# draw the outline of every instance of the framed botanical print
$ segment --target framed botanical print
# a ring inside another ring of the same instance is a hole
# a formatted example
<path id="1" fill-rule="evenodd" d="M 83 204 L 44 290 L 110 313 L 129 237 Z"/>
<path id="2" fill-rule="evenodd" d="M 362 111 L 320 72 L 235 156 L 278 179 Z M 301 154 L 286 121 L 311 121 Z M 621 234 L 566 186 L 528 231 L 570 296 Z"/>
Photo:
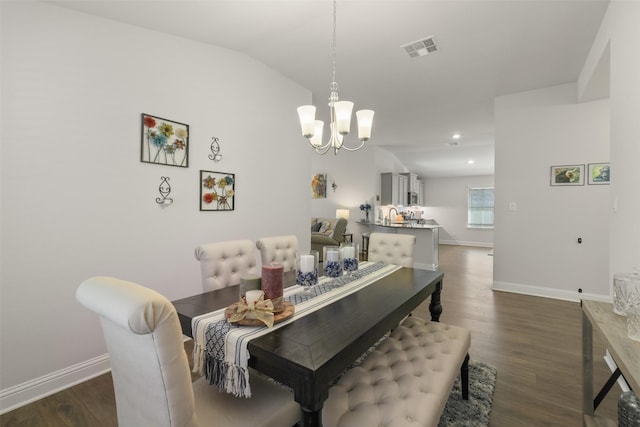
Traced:
<path id="1" fill-rule="evenodd" d="M 200 189 L 200 211 L 230 211 L 234 210 L 235 202 L 235 174 L 229 173 L 200 170 L 200 177 L 199 181 Z"/>
<path id="2" fill-rule="evenodd" d="M 189 125 L 143 113 L 142 118 L 141 153 L 141 162 L 170 166 L 184 167 L 188 167 L 189 141 Z"/>
<path id="3" fill-rule="evenodd" d="M 583 163 L 582 165 L 567 165 L 551 166 L 550 183 L 551 186 L 577 186 L 584 185 L 584 171 L 585 167 Z"/>
<path id="4" fill-rule="evenodd" d="M 606 185 L 610 184 L 610 163 L 592 163 L 588 165 L 588 185 Z"/>

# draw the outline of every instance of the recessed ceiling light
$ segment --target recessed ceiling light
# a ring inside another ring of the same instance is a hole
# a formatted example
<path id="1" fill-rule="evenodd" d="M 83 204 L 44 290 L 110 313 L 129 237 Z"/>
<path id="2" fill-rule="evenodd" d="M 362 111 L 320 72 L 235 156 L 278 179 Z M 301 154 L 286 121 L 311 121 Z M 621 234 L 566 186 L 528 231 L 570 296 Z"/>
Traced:
<path id="1" fill-rule="evenodd" d="M 461 134 L 459 133 L 454 133 L 452 136 L 453 139 L 456 140 L 460 139 L 461 138 Z"/>
<path id="2" fill-rule="evenodd" d="M 476 162 L 473 160 L 468 160 L 468 164 L 473 164 Z"/>

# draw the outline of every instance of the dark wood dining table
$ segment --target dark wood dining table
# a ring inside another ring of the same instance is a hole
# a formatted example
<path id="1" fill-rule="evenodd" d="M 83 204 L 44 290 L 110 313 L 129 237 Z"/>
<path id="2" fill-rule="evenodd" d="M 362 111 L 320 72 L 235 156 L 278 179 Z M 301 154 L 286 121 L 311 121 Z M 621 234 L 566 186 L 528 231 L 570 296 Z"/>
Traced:
<path id="1" fill-rule="evenodd" d="M 429 307 L 432 321 L 439 321 L 442 310 L 440 298 L 443 280 L 443 272 L 402 267 L 396 271 L 377 280 L 368 286 L 329 305 L 248 342 L 250 367 L 290 387 L 293 391 L 295 400 L 300 404 L 302 412 L 301 417 L 303 427 L 320 427 L 323 403 L 327 399 L 330 385 L 350 365 L 425 300 L 431 295 Z M 193 317 L 226 307 L 238 300 L 239 286 L 233 286 L 222 289 L 211 291 L 174 301 L 184 335 L 192 336 L 191 321 Z"/>

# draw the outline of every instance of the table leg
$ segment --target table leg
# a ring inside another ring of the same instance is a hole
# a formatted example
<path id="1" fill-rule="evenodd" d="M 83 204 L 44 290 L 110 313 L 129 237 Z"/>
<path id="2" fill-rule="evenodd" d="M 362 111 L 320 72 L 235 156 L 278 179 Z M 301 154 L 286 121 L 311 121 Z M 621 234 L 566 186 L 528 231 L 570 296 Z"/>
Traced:
<path id="1" fill-rule="evenodd" d="M 593 344 L 592 325 L 584 312 L 583 311 L 582 322 L 582 337 L 583 375 L 583 414 L 592 415 L 594 414 L 593 392 Z"/>
<path id="2" fill-rule="evenodd" d="M 302 413 L 301 420 L 301 427 L 322 427 L 322 418 L 321 420 L 322 409 L 315 411 L 307 409 L 301 406 Z"/>
<path id="3" fill-rule="evenodd" d="M 439 281 L 436 285 L 436 289 L 431 296 L 431 300 L 429 305 L 429 309 L 431 316 L 432 321 L 438 322 L 442 313 L 441 298 L 442 285 L 442 281 Z"/>

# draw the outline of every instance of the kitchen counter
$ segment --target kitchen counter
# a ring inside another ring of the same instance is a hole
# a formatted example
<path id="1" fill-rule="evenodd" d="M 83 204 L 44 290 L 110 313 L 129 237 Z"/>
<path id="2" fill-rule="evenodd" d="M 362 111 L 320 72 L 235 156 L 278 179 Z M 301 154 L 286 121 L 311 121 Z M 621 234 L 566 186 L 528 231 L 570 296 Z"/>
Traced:
<path id="1" fill-rule="evenodd" d="M 375 223 L 360 221 L 356 222 L 363 225 L 391 228 L 399 228 L 422 229 L 429 229 L 440 228 L 441 226 L 437 224 L 432 220 L 424 220 L 427 221 L 433 221 L 433 223 L 420 223 L 414 219 L 413 221 L 409 220 L 410 221 L 393 222 L 389 224 L 385 224 L 381 222 L 375 222 Z"/>
<path id="2" fill-rule="evenodd" d="M 411 220 L 399 222 L 393 222 L 389 224 L 384 224 L 381 222 L 372 222 L 356 221 L 357 224 L 368 227 L 370 232 L 398 233 L 412 235 L 416 236 L 416 244 L 414 252 L 414 268 L 433 270 L 437 270 L 439 266 L 439 228 L 442 228 L 435 221 L 426 219 L 421 224 L 416 220 Z"/>

